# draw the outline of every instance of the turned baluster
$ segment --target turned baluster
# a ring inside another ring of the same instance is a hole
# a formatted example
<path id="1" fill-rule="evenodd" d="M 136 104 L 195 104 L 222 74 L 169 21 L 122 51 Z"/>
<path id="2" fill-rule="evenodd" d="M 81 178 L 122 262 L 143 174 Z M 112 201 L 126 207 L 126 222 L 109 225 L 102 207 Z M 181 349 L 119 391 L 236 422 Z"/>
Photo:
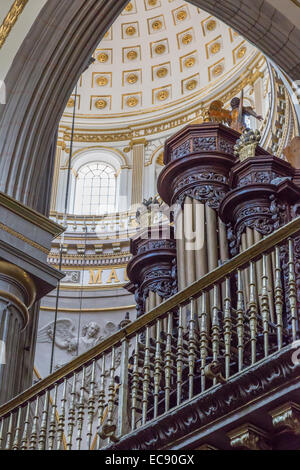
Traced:
<path id="1" fill-rule="evenodd" d="M 256 298 L 256 293 L 255 270 L 255 266 L 254 262 L 250 262 L 250 272 L 249 295 L 249 320 L 250 332 L 251 354 L 251 364 L 254 364 L 256 361 L 256 356 L 257 334 L 257 316 L 258 308 Z"/>
<path id="2" fill-rule="evenodd" d="M 293 239 L 290 238 L 288 242 L 289 248 L 289 255 L 288 270 L 289 274 L 288 278 L 289 294 L 289 299 L 291 315 L 292 337 L 293 342 L 297 340 L 297 322 L 298 324 L 297 317 L 297 290 L 295 273 L 294 252 L 294 248 Z"/>
<path id="3" fill-rule="evenodd" d="M 219 288 L 216 284 L 214 287 L 213 294 L 212 318 L 212 347 L 213 359 L 213 363 L 217 364 L 219 360 L 220 337 L 219 314 Z M 217 382 L 217 380 L 215 377 L 213 381 L 214 386 Z"/>
<path id="4" fill-rule="evenodd" d="M 65 377 L 63 385 L 63 391 L 61 401 L 61 411 L 59 417 L 58 423 L 57 440 L 57 450 L 60 450 L 63 443 L 64 435 L 64 431 L 66 415 L 66 404 L 67 400 L 66 396 L 67 390 L 67 380 Z"/>
<path id="5" fill-rule="evenodd" d="M 115 392 L 115 347 L 112 348 L 111 356 L 110 377 L 110 379 L 108 389 L 108 404 L 107 411 L 108 409 L 107 416 L 107 425 L 108 427 L 112 426 L 113 422 L 113 415 Z"/>
<path id="6" fill-rule="evenodd" d="M 90 385 L 88 403 L 88 417 L 87 438 L 87 444 L 89 450 L 91 448 L 93 431 L 93 424 L 95 409 L 95 387 L 96 383 L 95 378 L 95 373 L 96 361 L 94 360 L 92 364 L 92 367 Z"/>
<path id="7" fill-rule="evenodd" d="M 155 419 L 158 415 L 158 406 L 160 386 L 161 378 L 162 366 L 161 343 L 161 321 L 160 318 L 157 322 L 156 327 L 156 347 L 154 365 L 154 417 Z"/>
<path id="8" fill-rule="evenodd" d="M 242 371 L 243 367 L 244 355 L 244 294 L 242 280 L 242 274 L 239 268 L 237 275 L 238 276 L 237 283 L 237 308 L 236 312 L 237 316 L 237 330 L 238 346 L 237 344 L 238 350 L 238 371 Z"/>
<path id="9" fill-rule="evenodd" d="M 263 325 L 264 347 L 264 354 L 266 358 L 269 353 L 269 327 L 270 309 L 269 304 L 268 285 L 267 262 L 267 256 L 265 253 L 263 256 L 263 267 L 262 280 L 261 303 L 261 310 Z"/>
<path id="10" fill-rule="evenodd" d="M 76 377 L 78 376 L 74 372 L 73 379 L 71 395 L 71 400 L 68 415 L 68 429 L 67 450 L 72 450 L 73 440 L 73 435 L 75 424 L 75 413 L 76 407 L 75 409 L 76 403 Z"/>
<path id="11" fill-rule="evenodd" d="M 148 326 L 146 329 L 145 347 L 144 352 L 143 378 L 142 379 L 143 394 L 142 399 L 142 424 L 145 424 L 147 419 L 148 401 L 148 394 L 150 382 L 150 330 Z"/>
<path id="12" fill-rule="evenodd" d="M 131 405 L 131 429 L 134 430 L 135 428 L 137 409 L 138 388 L 139 384 L 139 363 L 138 365 L 139 357 L 139 336 L 138 333 L 135 337 L 135 344 L 133 358 L 132 384 L 132 389 L 131 396 L 132 394 Z"/>
<path id="13" fill-rule="evenodd" d="M 86 367 L 83 367 L 82 373 L 82 377 L 80 389 L 80 394 L 78 407 L 77 424 L 77 439 L 76 437 L 77 445 L 77 450 L 81 450 L 82 439 L 82 435 L 84 419 L 85 407 L 84 397 L 85 391 L 86 369 Z"/>
<path id="14" fill-rule="evenodd" d="M 39 396 L 37 396 L 36 400 L 36 404 L 33 418 L 33 422 L 30 439 L 29 444 L 29 450 L 35 450 L 37 442 L 38 427 L 39 415 Z"/>
<path id="15" fill-rule="evenodd" d="M 118 407 L 118 437 L 125 435 L 128 430 L 128 371 L 128 367 L 129 345 L 128 341 L 125 337 L 122 341 L 121 350 L 120 380 L 119 396 Z"/>
<path id="16" fill-rule="evenodd" d="M 28 448 L 29 441 L 28 440 L 29 435 L 30 415 L 30 403 L 29 401 L 26 408 L 26 412 L 24 424 L 22 437 L 20 446 L 21 450 L 27 450 Z"/>
<path id="17" fill-rule="evenodd" d="M 207 302 L 207 292 L 203 292 L 202 295 L 201 309 L 200 322 L 200 347 L 201 369 L 201 392 L 205 391 L 206 385 L 206 381 L 205 372 L 206 362 L 208 354 L 208 338 L 209 340 L 208 331 L 208 325 Z"/>
<path id="18" fill-rule="evenodd" d="M 167 335 L 165 353 L 165 409 L 166 413 L 169 410 L 170 406 L 171 378 L 172 372 L 172 340 L 173 318 L 173 313 L 168 313 L 167 330 Z"/>
<path id="19" fill-rule="evenodd" d="M 45 394 L 44 405 L 42 415 L 40 432 L 39 441 L 39 450 L 45 450 L 46 446 L 47 432 L 48 419 L 49 409 L 49 403 L 50 393 L 48 389 Z"/>
<path id="20" fill-rule="evenodd" d="M 183 330 L 184 332 L 183 323 L 183 309 L 180 305 L 179 310 L 178 329 L 177 352 L 177 405 L 180 405 L 181 401 L 182 393 L 182 383 L 183 363 L 184 356 L 183 339 Z"/>
<path id="21" fill-rule="evenodd" d="M 8 428 L 6 441 L 6 445 L 5 449 L 7 450 L 11 450 L 12 443 L 13 425 L 13 413 L 10 413 Z"/>
<path id="22" fill-rule="evenodd" d="M 226 278 L 225 283 L 225 287 L 224 310 L 224 332 L 225 354 L 225 376 L 227 380 L 230 376 L 230 370 L 231 348 L 232 327 L 231 310 L 231 305 L 230 282 L 230 278 Z"/>
<path id="23" fill-rule="evenodd" d="M 57 400 L 58 386 L 59 385 L 55 384 L 54 391 L 54 397 L 52 403 L 50 420 L 49 427 L 49 440 L 48 449 L 53 451 L 54 447 L 54 443 L 56 434 L 57 410 Z"/>
<path id="24" fill-rule="evenodd" d="M 100 432 L 101 426 L 103 422 L 105 405 L 105 377 L 106 373 L 105 366 L 105 355 L 103 355 L 102 361 L 102 365 L 100 379 L 100 386 L 98 402 L 98 411 L 97 438 L 97 449 L 99 449 L 100 445 Z"/>
<path id="25" fill-rule="evenodd" d="M 275 251 L 275 306 L 277 326 L 277 342 L 278 350 L 282 349 L 283 341 L 283 303 L 284 305 L 283 296 L 283 292 L 281 274 L 280 250 L 280 249 L 277 245 Z"/>
<path id="26" fill-rule="evenodd" d="M 12 448 L 12 450 L 18 450 L 19 448 L 19 443 L 21 431 L 21 419 L 22 409 L 23 408 L 19 407 L 17 417 L 17 422 L 15 432 L 15 436 Z"/>
<path id="27" fill-rule="evenodd" d="M 194 380 L 195 370 L 196 352 L 197 348 L 196 333 L 196 318 L 195 299 L 190 299 L 190 309 L 189 332 L 189 344 L 188 349 L 189 379 L 189 399 L 192 399 L 194 392 Z"/>

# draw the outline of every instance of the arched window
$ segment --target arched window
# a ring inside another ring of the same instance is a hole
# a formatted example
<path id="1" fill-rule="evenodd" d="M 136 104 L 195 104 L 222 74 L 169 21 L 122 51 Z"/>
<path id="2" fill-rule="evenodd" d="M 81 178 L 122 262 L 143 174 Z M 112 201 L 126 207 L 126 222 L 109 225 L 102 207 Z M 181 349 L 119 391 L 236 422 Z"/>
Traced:
<path id="1" fill-rule="evenodd" d="M 82 215 L 100 215 L 106 213 L 110 213 L 115 211 L 116 193 L 116 183 L 115 170 L 110 166 L 105 163 L 95 162 L 82 166 L 78 171 L 75 193 L 74 213 Z"/>

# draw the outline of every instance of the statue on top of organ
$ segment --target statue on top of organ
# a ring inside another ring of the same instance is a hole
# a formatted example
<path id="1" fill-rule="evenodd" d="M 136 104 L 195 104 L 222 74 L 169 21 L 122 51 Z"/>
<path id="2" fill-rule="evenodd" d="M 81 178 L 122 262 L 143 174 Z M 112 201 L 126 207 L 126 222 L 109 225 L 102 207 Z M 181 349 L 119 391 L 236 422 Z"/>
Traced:
<path id="1" fill-rule="evenodd" d="M 263 117 L 257 114 L 251 106 L 244 106 L 243 91 L 240 98 L 236 97 L 231 100 L 231 111 L 224 108 L 223 102 L 219 100 L 213 101 L 207 111 L 204 120 L 206 122 L 212 122 L 223 123 L 228 125 L 235 130 L 241 133 L 247 128 L 245 120 L 246 116 L 252 116 L 261 121 Z"/>

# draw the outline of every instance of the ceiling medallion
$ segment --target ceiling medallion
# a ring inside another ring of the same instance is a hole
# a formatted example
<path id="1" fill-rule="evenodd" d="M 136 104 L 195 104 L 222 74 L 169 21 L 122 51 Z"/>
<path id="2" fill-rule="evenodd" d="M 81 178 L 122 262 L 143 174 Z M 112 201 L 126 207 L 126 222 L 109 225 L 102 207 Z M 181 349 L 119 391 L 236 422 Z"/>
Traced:
<path id="1" fill-rule="evenodd" d="M 107 62 L 107 61 L 109 58 L 108 54 L 104 53 L 99 53 L 97 57 L 98 61 L 102 63 Z"/>
<path id="2" fill-rule="evenodd" d="M 220 64 L 216 66 L 213 70 L 213 75 L 215 76 L 219 76 L 221 73 L 222 75 L 222 73 L 224 69 L 222 65 Z"/>
<path id="3" fill-rule="evenodd" d="M 129 12 L 132 11 L 133 7 L 132 3 L 130 3 L 125 7 L 125 11 Z"/>
<path id="4" fill-rule="evenodd" d="M 129 26 L 125 29 L 127 30 L 125 31 L 128 36 L 131 36 L 135 34 L 136 32 L 136 28 L 133 26 Z"/>
<path id="5" fill-rule="evenodd" d="M 212 31 L 215 30 L 216 26 L 217 26 L 217 22 L 214 20 L 210 20 L 206 25 L 206 27 L 208 31 Z"/>
<path id="6" fill-rule="evenodd" d="M 159 92 L 158 91 L 157 96 L 158 100 L 162 101 L 166 100 L 169 96 L 169 91 L 167 90 L 163 90 Z"/>
<path id="7" fill-rule="evenodd" d="M 163 54 L 166 50 L 166 46 L 164 44 L 160 44 L 155 47 L 155 52 L 158 54 Z"/>
<path id="8" fill-rule="evenodd" d="M 220 43 L 216 43 L 212 45 L 210 49 L 210 50 L 212 54 L 216 54 L 220 51 L 221 47 L 221 44 Z"/>
<path id="9" fill-rule="evenodd" d="M 189 67 L 188 68 L 192 67 L 195 63 L 196 59 L 193 57 L 189 57 L 191 58 L 187 58 L 184 63 L 185 67 Z"/>
<path id="10" fill-rule="evenodd" d="M 162 22 L 161 20 L 157 20 L 152 23 L 152 28 L 155 30 L 160 30 L 162 27 Z"/>
<path id="11" fill-rule="evenodd" d="M 239 59 L 243 58 L 247 50 L 246 46 L 241 47 L 238 51 L 237 54 L 238 59 Z"/>
<path id="12" fill-rule="evenodd" d="M 192 35 L 188 33 L 186 34 L 182 37 L 182 43 L 186 45 L 190 43 L 193 39 Z"/>
<path id="13" fill-rule="evenodd" d="M 72 98 L 70 98 L 67 103 L 67 107 L 74 107 L 75 103 L 75 100 Z"/>
<path id="14" fill-rule="evenodd" d="M 103 76 L 99 76 L 96 80 L 97 84 L 100 86 L 106 86 L 108 84 L 108 80 L 107 77 Z"/>
<path id="15" fill-rule="evenodd" d="M 137 82 L 138 80 L 138 76 L 135 74 L 131 74 L 127 76 L 127 82 L 131 84 L 133 84 Z"/>
<path id="16" fill-rule="evenodd" d="M 127 104 L 127 106 L 131 107 L 135 107 L 138 103 L 138 99 L 135 97 L 132 97 L 128 98 L 126 102 Z"/>
<path id="17" fill-rule="evenodd" d="M 181 21 L 185 20 L 187 16 L 187 12 L 184 10 L 182 10 L 178 12 L 176 16 L 179 21 Z"/>
<path id="18" fill-rule="evenodd" d="M 136 59 L 138 55 L 136 51 L 132 50 L 131 52 L 130 50 L 127 54 L 127 58 L 130 60 L 134 60 Z"/>
<path id="19" fill-rule="evenodd" d="M 163 68 L 158 69 L 156 73 L 157 77 L 161 78 L 165 77 L 168 73 L 168 69 L 165 67 L 161 67 Z"/>
<path id="20" fill-rule="evenodd" d="M 107 103 L 104 99 L 100 99 L 95 102 L 95 107 L 98 109 L 102 109 L 106 108 L 107 104 Z"/>
<path id="21" fill-rule="evenodd" d="M 197 84 L 197 80 L 193 80 L 195 79 L 191 80 L 186 84 L 187 91 L 188 90 L 192 90 L 196 88 Z"/>

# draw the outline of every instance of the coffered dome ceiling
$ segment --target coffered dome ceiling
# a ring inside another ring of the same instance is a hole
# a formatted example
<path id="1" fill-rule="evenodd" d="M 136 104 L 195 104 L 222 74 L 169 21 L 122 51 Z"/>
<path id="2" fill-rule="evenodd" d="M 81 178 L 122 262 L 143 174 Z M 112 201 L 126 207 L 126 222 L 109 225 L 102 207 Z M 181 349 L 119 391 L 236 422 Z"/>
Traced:
<path id="1" fill-rule="evenodd" d="M 77 94 L 77 118 L 85 123 L 123 121 L 125 117 L 127 122 L 134 121 L 175 111 L 194 103 L 199 103 L 209 95 L 215 96 L 218 91 L 223 90 L 240 77 L 242 73 L 249 69 L 259 54 L 257 50 L 230 28 L 212 16 L 188 3 L 180 0 L 132 0 L 106 34 L 94 53 L 95 63 L 80 77 Z M 74 93 L 70 98 L 64 115 L 65 119 L 71 118 L 75 100 Z"/>

